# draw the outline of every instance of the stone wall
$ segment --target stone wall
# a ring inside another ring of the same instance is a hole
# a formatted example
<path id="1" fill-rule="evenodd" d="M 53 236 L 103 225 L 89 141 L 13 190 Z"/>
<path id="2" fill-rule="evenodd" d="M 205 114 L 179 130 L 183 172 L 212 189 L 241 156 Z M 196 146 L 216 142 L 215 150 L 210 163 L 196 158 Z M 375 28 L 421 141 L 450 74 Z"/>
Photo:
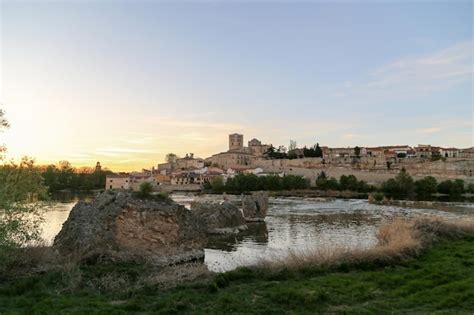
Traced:
<path id="1" fill-rule="evenodd" d="M 309 158 L 289 160 L 285 159 L 277 160 L 259 160 L 254 164 L 268 172 L 283 172 L 290 174 L 304 176 L 309 178 L 313 184 L 315 179 L 323 170 L 330 177 L 338 178 L 342 175 L 353 175 L 372 184 L 377 185 L 388 179 L 396 176 L 403 167 L 406 171 L 417 180 L 426 176 L 434 176 L 438 181 L 452 179 L 462 179 L 467 183 L 474 183 L 474 159 L 467 159 L 455 158 L 444 160 L 432 161 L 424 159 L 400 159 L 390 165 L 390 169 L 387 169 L 387 165 L 384 158 L 372 158 L 363 158 L 354 163 L 354 160 L 349 158 L 345 164 L 342 160 L 323 164 L 321 158 Z"/>

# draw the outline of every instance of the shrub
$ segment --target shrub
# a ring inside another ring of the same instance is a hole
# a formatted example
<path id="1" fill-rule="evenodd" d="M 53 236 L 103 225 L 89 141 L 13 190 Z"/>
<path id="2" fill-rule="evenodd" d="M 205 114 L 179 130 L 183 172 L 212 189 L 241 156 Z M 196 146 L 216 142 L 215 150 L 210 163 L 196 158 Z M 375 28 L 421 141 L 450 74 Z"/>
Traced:
<path id="1" fill-rule="evenodd" d="M 464 191 L 464 181 L 459 179 L 453 180 L 455 181 L 447 180 L 442 182 L 438 185 L 437 189 L 439 193 L 455 196 L 460 195 L 465 192 Z"/>
<path id="2" fill-rule="evenodd" d="M 153 189 L 152 184 L 149 182 L 143 182 L 140 186 L 139 191 L 139 195 L 142 197 L 149 197 Z"/>
<path id="3" fill-rule="evenodd" d="M 431 176 L 428 176 L 424 178 L 415 182 L 415 190 L 417 195 L 424 196 L 428 196 L 433 194 L 436 193 L 437 189 L 437 182 L 435 178 Z"/>
<path id="4" fill-rule="evenodd" d="M 381 188 L 384 193 L 390 197 L 403 198 L 413 195 L 415 190 L 415 185 L 413 180 L 411 176 L 403 168 L 398 175 L 394 179 L 390 179 L 383 183 Z"/>
<path id="5" fill-rule="evenodd" d="M 216 192 L 222 192 L 224 189 L 224 180 L 222 176 L 217 176 L 210 179 L 209 184 L 211 189 Z"/>

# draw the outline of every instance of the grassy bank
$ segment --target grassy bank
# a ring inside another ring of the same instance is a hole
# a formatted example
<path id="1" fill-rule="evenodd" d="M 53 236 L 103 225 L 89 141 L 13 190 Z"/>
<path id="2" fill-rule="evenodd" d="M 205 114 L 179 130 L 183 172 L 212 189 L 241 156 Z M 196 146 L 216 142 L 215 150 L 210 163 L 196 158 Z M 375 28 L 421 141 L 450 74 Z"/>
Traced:
<path id="1" fill-rule="evenodd" d="M 437 311 L 444 313 L 474 313 L 474 238 L 471 225 L 455 226 L 437 222 L 408 222 L 397 221 L 392 224 L 382 227 L 378 234 L 380 245 L 369 251 L 350 251 L 314 252 L 302 257 L 293 256 L 283 260 L 270 262 L 256 267 L 240 269 L 218 275 L 206 273 L 198 265 L 191 279 L 188 273 L 179 274 L 183 269 L 152 270 L 153 267 L 141 264 L 118 264 L 72 265 L 58 268 L 54 267 L 20 275 L 14 270 L 0 282 L 0 313 L 56 313 L 60 312 L 75 313 L 137 312 L 154 313 L 257 313 L 385 313 L 431 313 Z M 178 287 L 166 287 L 167 271 L 172 279 L 184 279 Z M 161 277 L 161 282 L 154 278 Z"/>

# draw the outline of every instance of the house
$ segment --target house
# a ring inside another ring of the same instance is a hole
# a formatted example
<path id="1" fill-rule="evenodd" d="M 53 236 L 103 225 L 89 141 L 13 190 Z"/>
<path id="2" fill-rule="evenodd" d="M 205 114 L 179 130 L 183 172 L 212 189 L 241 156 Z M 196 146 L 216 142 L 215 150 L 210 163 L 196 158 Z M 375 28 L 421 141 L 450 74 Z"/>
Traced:
<path id="1" fill-rule="evenodd" d="M 119 174 L 107 174 L 106 177 L 106 185 L 105 190 L 116 189 L 123 189 L 128 190 L 130 187 L 130 175 L 126 173 L 121 173 Z"/>
<path id="2" fill-rule="evenodd" d="M 176 160 L 176 162 L 174 166 L 175 169 L 182 170 L 195 169 L 199 169 L 204 167 L 204 160 L 200 158 L 195 158 L 193 153 L 188 153 L 184 158 L 180 158 Z"/>
<path id="3" fill-rule="evenodd" d="M 452 147 L 450 148 L 440 148 L 440 153 L 441 157 L 450 158 L 454 158 L 459 156 L 459 152 L 460 150 L 456 148 Z"/>
<path id="4" fill-rule="evenodd" d="M 417 157 L 422 158 L 431 158 L 432 154 L 432 150 L 431 145 L 427 145 L 419 144 L 418 147 L 415 148 Z"/>
<path id="5" fill-rule="evenodd" d="M 459 152 L 458 157 L 471 159 L 474 158 L 474 147 L 469 147 L 471 148 L 461 149 Z"/>

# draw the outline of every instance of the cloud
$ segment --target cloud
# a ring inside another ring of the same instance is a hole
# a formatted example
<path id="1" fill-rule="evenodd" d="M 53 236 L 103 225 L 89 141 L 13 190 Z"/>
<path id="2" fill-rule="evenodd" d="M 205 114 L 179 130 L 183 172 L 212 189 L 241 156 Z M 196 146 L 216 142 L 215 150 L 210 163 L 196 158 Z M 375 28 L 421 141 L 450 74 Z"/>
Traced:
<path id="1" fill-rule="evenodd" d="M 439 127 L 432 127 L 428 128 L 424 128 L 418 129 L 416 131 L 420 133 L 424 133 L 428 134 L 440 132 L 442 129 Z"/>
<path id="2" fill-rule="evenodd" d="M 474 42 L 462 42 L 442 50 L 421 56 L 412 56 L 399 59 L 381 66 L 362 78 L 357 82 L 352 82 L 348 85 L 345 81 L 332 95 L 336 97 L 350 97 L 356 95 L 374 95 L 381 96 L 385 95 L 391 97 L 403 95 L 410 95 L 448 89 L 455 85 L 472 79 L 473 71 L 473 55 Z"/>

